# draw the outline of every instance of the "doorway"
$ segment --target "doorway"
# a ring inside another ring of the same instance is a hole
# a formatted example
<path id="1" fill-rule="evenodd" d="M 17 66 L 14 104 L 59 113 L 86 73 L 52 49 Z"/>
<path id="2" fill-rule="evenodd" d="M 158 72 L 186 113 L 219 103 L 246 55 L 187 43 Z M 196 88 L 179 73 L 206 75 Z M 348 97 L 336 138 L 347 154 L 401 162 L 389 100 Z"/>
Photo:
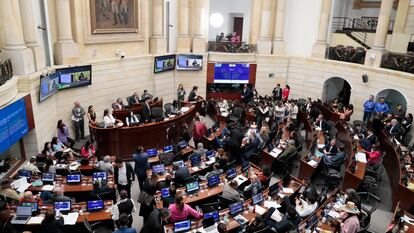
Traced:
<path id="1" fill-rule="evenodd" d="M 403 94 L 400 92 L 394 89 L 383 89 L 385 90 L 381 90 L 376 96 L 375 98 L 377 102 L 378 101 L 383 97 L 385 98 L 385 101 L 388 105 L 390 109 L 390 111 L 388 112 L 392 113 L 397 105 L 400 104 L 402 105 L 403 112 L 405 113 L 407 109 L 407 101 Z"/>
<path id="2" fill-rule="evenodd" d="M 344 79 L 339 77 L 334 77 L 327 79 L 324 83 L 322 97 L 322 98 L 324 102 L 331 102 L 333 99 L 338 98 L 339 102 L 343 104 L 343 106 L 348 106 L 350 101 L 351 93 L 351 87 L 349 83 Z"/>
<path id="3" fill-rule="evenodd" d="M 240 37 L 240 41 L 243 41 L 242 37 L 243 33 L 243 17 L 234 17 L 233 20 L 233 32 L 236 32 Z"/>

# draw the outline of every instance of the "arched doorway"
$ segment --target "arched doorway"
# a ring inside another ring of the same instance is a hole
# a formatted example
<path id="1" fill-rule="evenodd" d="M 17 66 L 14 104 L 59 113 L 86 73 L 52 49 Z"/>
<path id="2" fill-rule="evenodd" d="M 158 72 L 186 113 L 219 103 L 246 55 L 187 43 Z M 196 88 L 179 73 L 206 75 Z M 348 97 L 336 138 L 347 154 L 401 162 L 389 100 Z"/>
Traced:
<path id="1" fill-rule="evenodd" d="M 388 105 L 391 113 L 393 112 L 396 106 L 396 105 L 401 104 L 402 106 L 403 112 L 406 112 L 407 106 L 407 101 L 403 94 L 400 92 L 394 89 L 383 89 L 385 90 L 381 90 L 376 96 L 376 101 L 379 101 L 383 96 L 385 99 L 385 101 Z"/>
<path id="2" fill-rule="evenodd" d="M 349 105 L 351 93 L 351 87 L 349 83 L 344 79 L 339 77 L 334 77 L 327 79 L 324 83 L 322 97 L 323 102 L 329 102 L 336 98 L 345 106 Z"/>

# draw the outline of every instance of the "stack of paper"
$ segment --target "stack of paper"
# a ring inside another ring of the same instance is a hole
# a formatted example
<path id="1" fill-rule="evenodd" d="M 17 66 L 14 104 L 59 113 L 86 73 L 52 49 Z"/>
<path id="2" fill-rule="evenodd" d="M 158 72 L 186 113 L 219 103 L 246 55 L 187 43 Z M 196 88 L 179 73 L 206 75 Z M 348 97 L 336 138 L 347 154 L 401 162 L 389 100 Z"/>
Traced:
<path id="1" fill-rule="evenodd" d="M 358 135 L 354 135 L 354 137 L 352 137 L 356 140 L 360 140 L 359 139 Z"/>
<path id="2" fill-rule="evenodd" d="M 271 220 L 272 219 L 277 222 L 281 221 L 282 217 L 281 213 L 276 209 L 275 210 L 271 216 Z"/>
<path id="3" fill-rule="evenodd" d="M 76 212 L 72 212 L 67 215 L 62 215 L 64 219 L 64 225 L 75 225 L 77 221 L 79 215 L 80 214 Z"/>
<path id="4" fill-rule="evenodd" d="M 31 217 L 27 223 L 28 225 L 33 224 L 41 224 L 44 218 L 44 216 L 34 216 L 36 217 Z"/>
<path id="5" fill-rule="evenodd" d="M 321 149 L 325 147 L 325 144 L 318 144 L 317 147 L 319 149 Z"/>
<path id="6" fill-rule="evenodd" d="M 276 147 L 277 148 L 275 148 L 269 153 L 272 157 L 277 158 L 278 157 L 280 153 L 282 153 L 283 150 L 280 149 Z"/>
<path id="7" fill-rule="evenodd" d="M 261 215 L 265 214 L 266 211 L 267 210 L 258 205 L 255 205 L 255 212 Z"/>
<path id="8" fill-rule="evenodd" d="M 277 202 L 273 201 L 264 201 L 264 206 L 268 208 L 274 207 L 276 209 L 281 207 Z"/>
<path id="9" fill-rule="evenodd" d="M 357 154 L 355 156 L 357 161 L 365 163 L 367 163 L 366 154 L 362 152 L 357 152 Z"/>
<path id="10" fill-rule="evenodd" d="M 315 160 L 310 160 L 308 163 L 310 166 L 315 167 L 317 166 L 318 162 L 314 161 Z"/>
<path id="11" fill-rule="evenodd" d="M 294 192 L 295 191 L 291 188 L 282 188 L 282 192 L 286 194 L 293 194 Z"/>
<path id="12" fill-rule="evenodd" d="M 53 190 L 55 186 L 53 185 L 45 185 L 42 187 L 42 191 L 52 191 Z"/>
<path id="13" fill-rule="evenodd" d="M 180 111 L 183 113 L 187 112 L 190 108 L 188 107 L 182 107 Z"/>
<path id="14" fill-rule="evenodd" d="M 11 186 L 15 189 L 20 193 L 23 193 L 27 188 L 31 186 L 31 184 L 27 182 L 27 178 L 25 177 L 23 177 L 11 183 Z"/>

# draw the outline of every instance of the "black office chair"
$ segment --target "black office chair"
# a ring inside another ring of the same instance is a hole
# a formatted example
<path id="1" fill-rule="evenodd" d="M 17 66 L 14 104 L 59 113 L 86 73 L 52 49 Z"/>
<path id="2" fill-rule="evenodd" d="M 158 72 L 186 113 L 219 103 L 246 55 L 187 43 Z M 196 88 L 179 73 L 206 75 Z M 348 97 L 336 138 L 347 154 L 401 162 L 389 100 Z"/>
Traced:
<path id="1" fill-rule="evenodd" d="M 260 230 L 253 232 L 254 233 L 267 233 L 274 232 L 272 231 L 270 226 L 266 226 L 266 227 Z"/>
<path id="2" fill-rule="evenodd" d="M 97 222 L 92 224 L 87 220 L 86 215 L 84 215 L 83 220 L 85 228 L 91 233 L 112 233 L 112 229 L 106 227 L 106 226 L 100 224 L 103 222 Z"/>
<path id="3" fill-rule="evenodd" d="M 115 189 L 111 190 L 110 191 L 98 194 L 91 194 L 91 199 L 94 200 L 114 200 L 116 203 L 116 193 Z"/>
<path id="4" fill-rule="evenodd" d="M 165 115 L 167 115 L 171 114 L 171 109 L 172 103 L 167 103 L 165 104 L 164 105 Z"/>
<path id="5" fill-rule="evenodd" d="M 229 207 L 229 205 L 234 204 L 232 203 L 236 203 L 234 201 L 226 198 L 220 195 L 219 197 L 218 195 L 218 200 L 220 203 L 222 209 L 225 209 Z"/>
<path id="6" fill-rule="evenodd" d="M 365 232 L 369 229 L 370 225 L 371 216 L 374 211 L 378 208 L 381 202 L 381 199 L 371 193 L 365 192 L 359 192 L 357 193 L 361 198 L 362 205 L 361 207 L 360 228 L 358 232 L 360 233 Z"/>
<path id="7" fill-rule="evenodd" d="M 233 122 L 234 122 L 238 121 L 244 117 L 244 109 L 241 107 L 237 107 L 236 105 L 233 110 L 231 116 L 228 118 Z"/>
<path id="8" fill-rule="evenodd" d="M 163 120 L 164 118 L 163 109 L 160 107 L 153 107 L 152 110 L 152 118 L 156 120 L 154 121 L 157 121 L 158 122 Z"/>

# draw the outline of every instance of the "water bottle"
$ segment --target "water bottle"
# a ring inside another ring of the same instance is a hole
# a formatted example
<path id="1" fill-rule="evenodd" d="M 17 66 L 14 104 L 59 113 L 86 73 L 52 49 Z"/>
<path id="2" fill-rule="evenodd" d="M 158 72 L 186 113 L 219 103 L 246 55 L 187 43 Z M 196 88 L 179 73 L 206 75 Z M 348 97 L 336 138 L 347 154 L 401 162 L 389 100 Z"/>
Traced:
<path id="1" fill-rule="evenodd" d="M 228 218 L 228 214 L 226 214 L 223 219 L 224 224 L 228 224 L 229 220 Z"/>

